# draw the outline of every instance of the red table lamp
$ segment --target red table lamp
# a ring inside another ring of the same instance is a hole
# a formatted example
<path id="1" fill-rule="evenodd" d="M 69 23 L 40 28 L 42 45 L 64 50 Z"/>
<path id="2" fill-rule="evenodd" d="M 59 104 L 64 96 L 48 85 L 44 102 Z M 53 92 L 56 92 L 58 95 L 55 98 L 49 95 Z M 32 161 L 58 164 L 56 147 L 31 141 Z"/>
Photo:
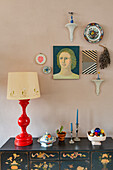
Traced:
<path id="1" fill-rule="evenodd" d="M 20 146 L 25 146 L 29 145 L 33 143 L 33 140 L 31 135 L 27 133 L 26 129 L 30 122 L 30 120 L 26 113 L 26 108 L 29 103 L 29 100 L 32 99 L 40 97 L 40 93 L 38 80 L 37 73 L 35 72 L 9 72 L 8 74 L 8 78 L 7 95 L 7 99 L 15 100 L 19 100 L 19 104 L 21 105 L 23 113 L 22 114 L 19 118 L 18 121 L 19 126 L 21 127 L 22 131 L 19 135 L 16 136 L 15 141 L 15 145 Z"/>

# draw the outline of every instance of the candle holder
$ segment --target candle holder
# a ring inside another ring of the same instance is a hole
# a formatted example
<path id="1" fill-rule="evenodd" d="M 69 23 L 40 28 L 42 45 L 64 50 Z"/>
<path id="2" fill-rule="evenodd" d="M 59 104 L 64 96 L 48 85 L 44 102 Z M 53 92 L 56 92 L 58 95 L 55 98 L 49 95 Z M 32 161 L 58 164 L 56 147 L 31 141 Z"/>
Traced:
<path id="1" fill-rule="evenodd" d="M 69 142 L 70 144 L 74 144 L 74 140 L 72 138 L 74 137 L 72 135 L 73 131 L 71 131 L 71 138 Z"/>
<path id="2" fill-rule="evenodd" d="M 76 138 L 75 136 L 74 141 L 80 141 L 80 138 L 78 136 L 78 130 L 79 124 L 76 124 Z"/>

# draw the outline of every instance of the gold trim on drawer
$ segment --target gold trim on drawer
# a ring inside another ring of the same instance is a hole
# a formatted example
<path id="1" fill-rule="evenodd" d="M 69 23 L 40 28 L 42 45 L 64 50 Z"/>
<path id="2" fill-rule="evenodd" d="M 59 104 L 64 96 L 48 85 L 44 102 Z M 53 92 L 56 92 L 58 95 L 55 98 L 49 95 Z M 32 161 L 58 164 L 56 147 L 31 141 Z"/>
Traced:
<path id="1" fill-rule="evenodd" d="M 42 169 L 46 170 L 49 169 L 47 170 L 55 169 L 59 170 L 59 161 L 30 161 L 30 170 L 37 170 Z"/>
<path id="2" fill-rule="evenodd" d="M 60 159 L 73 159 L 71 160 L 76 159 L 84 159 L 89 158 L 89 152 L 77 152 L 71 151 L 73 152 L 67 151 L 66 152 L 64 151 L 60 153 Z"/>
<path id="3" fill-rule="evenodd" d="M 30 152 L 30 159 L 36 159 L 40 160 L 43 159 L 41 160 L 50 159 L 59 159 L 59 152 L 51 152 L 47 151 L 49 152 L 45 152 L 41 151 L 43 152 L 39 151 L 41 152 Z"/>

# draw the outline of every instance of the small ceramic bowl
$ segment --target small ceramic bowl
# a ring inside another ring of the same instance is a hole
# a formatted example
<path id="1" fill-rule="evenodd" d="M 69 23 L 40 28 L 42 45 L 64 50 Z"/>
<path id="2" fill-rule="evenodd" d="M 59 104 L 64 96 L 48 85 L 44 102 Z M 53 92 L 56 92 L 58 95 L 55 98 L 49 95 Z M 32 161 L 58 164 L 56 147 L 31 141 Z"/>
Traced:
<path id="1" fill-rule="evenodd" d="M 41 145 L 41 146 L 45 147 L 49 147 L 53 145 L 53 141 L 54 143 L 56 141 L 56 137 L 52 136 L 50 133 L 46 132 L 46 134 L 39 138 L 38 141 Z"/>
<path id="2" fill-rule="evenodd" d="M 89 131 L 87 134 L 89 140 L 91 141 L 92 145 L 101 145 L 101 142 L 106 140 L 106 135 L 101 137 L 97 136 L 93 136 L 93 137 L 89 135 Z"/>

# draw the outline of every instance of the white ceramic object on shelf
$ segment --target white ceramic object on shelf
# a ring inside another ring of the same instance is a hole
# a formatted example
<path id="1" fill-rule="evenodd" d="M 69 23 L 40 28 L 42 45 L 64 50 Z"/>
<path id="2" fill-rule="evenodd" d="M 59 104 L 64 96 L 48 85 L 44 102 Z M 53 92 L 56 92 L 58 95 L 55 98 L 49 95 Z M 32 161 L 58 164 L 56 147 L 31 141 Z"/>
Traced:
<path id="1" fill-rule="evenodd" d="M 46 134 L 41 137 L 37 140 L 41 145 L 43 147 L 48 147 L 52 146 L 55 141 L 56 141 L 56 137 L 51 135 L 50 133 L 46 132 Z"/>
<path id="2" fill-rule="evenodd" d="M 91 141 L 92 145 L 101 145 L 101 142 L 106 140 L 106 136 L 101 137 L 95 136 L 92 137 L 90 136 L 89 135 L 87 132 L 88 139 Z"/>
<path id="3" fill-rule="evenodd" d="M 74 30 L 77 26 L 77 24 L 75 23 L 69 23 L 64 26 L 67 27 L 69 31 L 70 35 L 70 41 L 73 41 L 73 36 Z"/>
<path id="4" fill-rule="evenodd" d="M 100 87 L 101 83 L 105 80 L 101 79 L 94 79 L 96 80 L 91 80 L 95 83 L 96 87 L 96 94 L 99 95 L 100 91 Z"/>

